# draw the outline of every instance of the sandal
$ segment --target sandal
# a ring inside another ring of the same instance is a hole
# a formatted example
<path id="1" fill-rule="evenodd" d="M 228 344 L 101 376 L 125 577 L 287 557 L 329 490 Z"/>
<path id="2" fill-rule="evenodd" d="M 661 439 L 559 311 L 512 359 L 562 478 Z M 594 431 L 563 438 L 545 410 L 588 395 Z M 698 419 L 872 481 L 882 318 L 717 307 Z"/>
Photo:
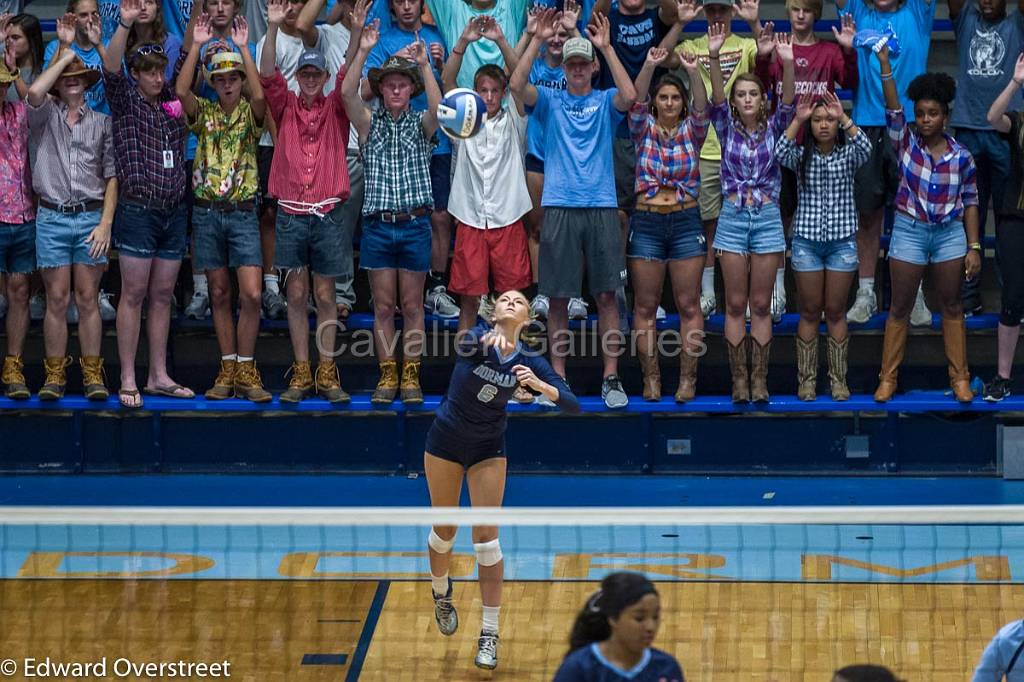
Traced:
<path id="1" fill-rule="evenodd" d="M 148 395 L 158 396 L 181 399 L 192 399 L 196 397 L 192 390 L 175 383 L 162 387 L 153 387 L 147 386 L 141 391 Z"/>
<path id="2" fill-rule="evenodd" d="M 141 398 L 140 393 L 137 389 L 120 389 L 118 392 L 119 401 L 122 407 L 130 409 L 138 409 L 143 407 L 143 402 Z"/>

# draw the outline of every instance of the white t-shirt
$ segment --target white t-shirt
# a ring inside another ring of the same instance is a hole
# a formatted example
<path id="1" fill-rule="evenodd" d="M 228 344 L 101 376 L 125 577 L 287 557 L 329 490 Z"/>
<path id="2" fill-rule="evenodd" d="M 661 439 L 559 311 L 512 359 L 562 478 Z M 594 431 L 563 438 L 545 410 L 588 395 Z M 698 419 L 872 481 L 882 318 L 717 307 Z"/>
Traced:
<path id="1" fill-rule="evenodd" d="M 515 223 L 533 207 L 526 183 L 524 161 L 526 140 L 527 118 L 519 114 L 516 104 L 510 101 L 502 114 L 485 122 L 483 129 L 473 137 L 455 142 L 454 169 L 448 211 L 463 224 L 480 229 L 501 228 Z"/>

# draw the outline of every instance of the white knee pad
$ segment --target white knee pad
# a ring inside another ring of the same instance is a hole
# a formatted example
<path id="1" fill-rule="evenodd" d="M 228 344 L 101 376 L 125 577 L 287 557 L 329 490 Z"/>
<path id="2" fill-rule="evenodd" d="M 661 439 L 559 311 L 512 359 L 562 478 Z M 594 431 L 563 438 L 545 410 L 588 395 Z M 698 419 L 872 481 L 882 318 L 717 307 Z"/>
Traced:
<path id="1" fill-rule="evenodd" d="M 444 540 L 432 529 L 428 537 L 428 546 L 436 552 L 440 554 L 445 554 L 451 551 L 455 541 L 454 535 L 450 540 Z"/>
<path id="2" fill-rule="evenodd" d="M 478 565 L 489 567 L 495 565 L 501 561 L 503 557 L 498 538 L 490 541 L 481 543 L 474 543 L 474 549 L 477 556 Z"/>

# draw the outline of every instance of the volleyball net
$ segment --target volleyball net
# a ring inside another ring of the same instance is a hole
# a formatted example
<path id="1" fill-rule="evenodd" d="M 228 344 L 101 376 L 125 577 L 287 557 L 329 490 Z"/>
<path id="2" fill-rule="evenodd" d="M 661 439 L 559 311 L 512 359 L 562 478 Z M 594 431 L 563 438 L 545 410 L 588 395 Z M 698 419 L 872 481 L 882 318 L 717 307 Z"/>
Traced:
<path id="1" fill-rule="evenodd" d="M 604 575 L 621 570 L 641 572 L 657 584 L 662 603 L 662 624 L 655 645 L 677 656 L 689 680 L 824 680 L 842 665 L 868 662 L 888 665 L 907 679 L 968 680 L 988 640 L 1004 625 L 1024 615 L 1024 506 L 987 507 L 543 508 L 469 509 L 377 508 L 135 508 L 67 507 L 5 508 L 0 523 L 0 675 L 9 658 L 26 680 L 26 667 L 40 662 L 106 662 L 108 679 L 154 679 L 125 666 L 137 662 L 231 663 L 232 677 L 257 680 L 330 679 L 480 679 L 471 662 L 482 613 L 471 526 L 499 526 L 505 572 L 498 677 L 515 680 L 550 680 L 565 653 L 571 622 Z M 449 568 L 462 625 L 456 636 L 442 637 L 434 626 L 425 538 L 434 524 L 459 526 Z M 77 679 L 67 672 L 50 678 Z"/>

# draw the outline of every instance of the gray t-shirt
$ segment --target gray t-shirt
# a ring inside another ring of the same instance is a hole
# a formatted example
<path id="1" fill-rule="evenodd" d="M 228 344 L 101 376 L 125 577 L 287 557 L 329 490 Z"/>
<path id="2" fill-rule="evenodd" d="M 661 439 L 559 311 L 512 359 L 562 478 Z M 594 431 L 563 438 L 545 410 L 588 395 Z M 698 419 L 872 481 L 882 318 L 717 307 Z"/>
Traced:
<path id="1" fill-rule="evenodd" d="M 1012 77 L 1016 60 L 1024 45 L 1024 17 L 1017 11 L 1011 12 L 1001 21 L 994 23 L 986 22 L 982 17 L 976 2 L 972 0 L 967 3 L 953 22 L 960 64 L 957 82 L 957 93 L 952 114 L 952 126 L 982 130 L 992 130 L 986 119 L 988 109 Z M 1009 107 L 1010 111 L 1024 109 L 1024 101 L 1019 90 Z"/>

